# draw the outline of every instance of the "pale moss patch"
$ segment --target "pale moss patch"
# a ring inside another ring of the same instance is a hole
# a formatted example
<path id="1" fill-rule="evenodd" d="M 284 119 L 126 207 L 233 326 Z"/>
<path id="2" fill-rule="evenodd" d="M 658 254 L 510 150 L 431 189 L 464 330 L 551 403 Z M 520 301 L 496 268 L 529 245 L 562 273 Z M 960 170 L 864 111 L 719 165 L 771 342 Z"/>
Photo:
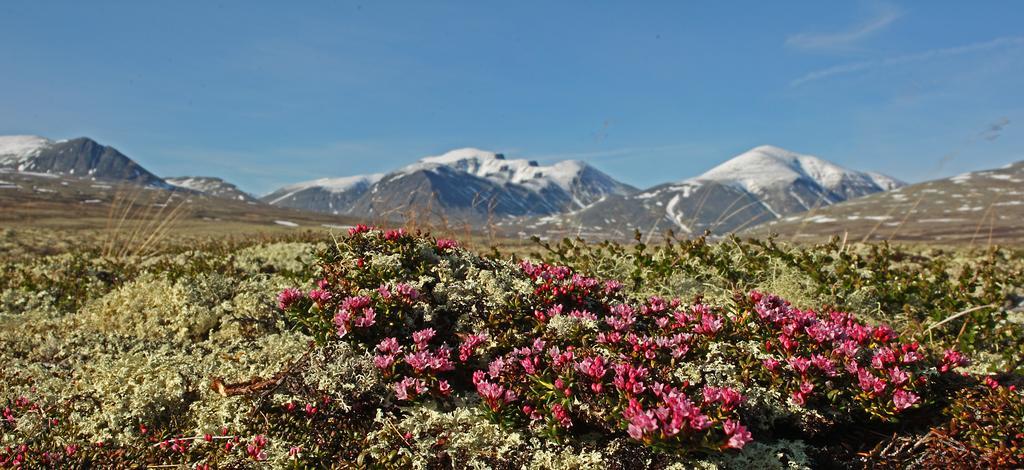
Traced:
<path id="1" fill-rule="evenodd" d="M 770 292 L 789 301 L 797 308 L 806 309 L 819 308 L 823 302 L 817 295 L 818 283 L 803 271 L 788 265 L 782 261 L 772 258 L 769 269 L 764 275 L 766 280 L 755 286 L 755 289 L 764 292 Z"/>
<path id="2" fill-rule="evenodd" d="M 749 443 L 741 451 L 724 453 L 720 455 L 703 459 L 681 461 L 668 466 L 666 470 L 687 470 L 691 469 L 712 470 L 745 470 L 749 469 L 780 470 L 788 469 L 797 470 L 810 469 L 812 462 L 810 458 L 806 453 L 807 445 L 801 441 L 780 440 L 768 443 L 757 442 Z"/>
<path id="3" fill-rule="evenodd" d="M 162 350 L 143 353 L 130 353 L 118 357 L 102 358 L 94 363 L 85 365 L 78 375 L 72 387 L 83 397 L 77 401 L 72 418 L 79 428 L 79 433 L 92 441 L 112 441 L 119 444 L 125 444 L 138 434 L 138 425 L 143 424 L 154 427 L 168 424 L 174 418 L 182 415 L 196 398 L 198 383 L 189 371 L 195 367 L 189 360 L 169 350 Z"/>
<path id="4" fill-rule="evenodd" d="M 595 320 L 573 317 L 567 314 L 569 312 L 563 312 L 563 314 L 555 316 L 548 321 L 545 327 L 546 331 L 555 338 L 570 340 L 581 336 L 590 332 L 596 332 L 598 327 Z"/>
<path id="5" fill-rule="evenodd" d="M 461 407 L 447 413 L 437 411 L 426 407 L 418 406 L 406 410 L 403 418 L 397 418 L 379 411 L 375 419 L 377 430 L 367 436 L 369 444 L 364 453 L 379 465 L 419 469 L 434 468 L 442 464 L 437 446 L 439 440 L 444 439 L 444 455 L 451 460 L 451 466 L 457 468 L 489 469 L 498 464 L 513 465 L 514 459 L 523 455 L 521 451 L 525 444 L 524 437 L 517 432 L 506 431 L 479 415 L 479 411 Z"/>
<path id="6" fill-rule="evenodd" d="M 310 355 L 308 366 L 302 377 L 305 384 L 331 397 L 337 403 L 346 408 L 360 398 L 369 396 L 383 398 L 386 394 L 384 379 L 374 365 L 370 353 L 357 351 L 351 344 L 343 342 L 332 342 L 316 350 Z"/>
<path id="7" fill-rule="evenodd" d="M 230 280 L 222 277 L 206 276 L 181 282 L 173 282 L 156 274 L 148 274 L 123 286 L 85 306 L 78 316 L 84 328 L 102 333 L 132 337 L 141 340 L 174 340 L 178 342 L 201 340 L 216 325 L 223 310 L 216 308 L 232 285 Z"/>
<path id="8" fill-rule="evenodd" d="M 530 459 L 525 468 L 541 470 L 574 470 L 607 468 L 609 464 L 602 452 L 591 448 L 580 449 L 569 446 L 558 446 L 535 439 L 531 441 L 534 447 L 529 451 Z"/>
<path id="9" fill-rule="evenodd" d="M 302 272 L 315 263 L 315 252 L 326 247 L 325 243 L 312 244 L 312 243 L 283 242 L 269 244 L 257 245 L 239 250 L 236 254 L 236 263 L 239 268 L 247 272 L 290 272 L 295 273 Z"/>

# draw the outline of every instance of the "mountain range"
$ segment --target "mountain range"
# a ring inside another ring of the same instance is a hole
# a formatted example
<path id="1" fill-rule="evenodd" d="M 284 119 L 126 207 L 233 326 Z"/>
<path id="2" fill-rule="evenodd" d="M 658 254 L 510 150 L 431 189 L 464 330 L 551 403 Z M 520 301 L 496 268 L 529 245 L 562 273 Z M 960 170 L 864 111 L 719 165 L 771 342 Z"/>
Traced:
<path id="1" fill-rule="evenodd" d="M 668 183 L 630 194 L 610 196 L 581 210 L 539 219 L 527 225 L 531 231 L 615 238 L 622 238 L 639 230 L 650 234 L 670 230 L 683 234 L 698 234 L 708 230 L 716 234 L 736 232 L 789 215 L 900 187 L 904 182 L 880 174 L 850 170 L 817 157 L 795 153 L 781 148 L 766 145 L 753 148 L 695 177 L 673 183 Z"/>
<path id="2" fill-rule="evenodd" d="M 640 190 L 617 180 L 584 161 L 570 160 L 544 164 L 475 148 L 465 148 L 422 159 L 386 173 L 320 179 L 289 185 L 258 198 L 219 178 L 199 176 L 160 178 L 117 150 L 84 137 L 58 141 L 35 136 L 0 136 L 0 172 L 49 175 L 121 182 L 239 202 L 255 208 L 264 206 L 315 212 L 377 222 L 399 222 L 413 218 L 479 227 L 485 223 L 509 234 L 582 235 L 607 238 L 627 238 L 637 230 L 650 234 L 671 230 L 680 234 L 698 234 L 708 230 L 718 234 L 748 230 L 772 221 L 779 231 L 789 226 L 795 214 L 822 214 L 833 208 L 837 211 L 872 194 L 897 195 L 904 183 L 884 175 L 845 168 L 818 157 L 796 153 L 773 146 L 758 146 L 693 177 Z"/>

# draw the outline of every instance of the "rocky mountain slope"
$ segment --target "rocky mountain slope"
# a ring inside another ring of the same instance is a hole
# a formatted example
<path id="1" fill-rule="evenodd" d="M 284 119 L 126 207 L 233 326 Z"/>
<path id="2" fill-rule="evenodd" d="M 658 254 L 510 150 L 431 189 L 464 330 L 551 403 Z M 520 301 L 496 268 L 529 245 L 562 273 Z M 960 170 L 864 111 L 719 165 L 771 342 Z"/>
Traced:
<path id="1" fill-rule="evenodd" d="M 1024 235 L 1024 160 L 997 169 L 972 172 L 948 178 L 920 183 L 783 218 L 752 230 L 750 234 L 763 235 L 774 232 L 786 239 L 821 239 L 833 236 L 845 237 L 850 241 L 871 240 L 893 240 L 954 243 L 1020 242 Z"/>

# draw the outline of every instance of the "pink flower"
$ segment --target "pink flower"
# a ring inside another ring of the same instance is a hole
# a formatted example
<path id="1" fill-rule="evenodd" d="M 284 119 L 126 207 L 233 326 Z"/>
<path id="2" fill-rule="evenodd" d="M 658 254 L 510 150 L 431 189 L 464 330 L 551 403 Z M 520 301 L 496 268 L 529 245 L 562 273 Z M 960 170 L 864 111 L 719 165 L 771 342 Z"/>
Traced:
<path id="1" fill-rule="evenodd" d="M 603 356 L 597 356 L 593 357 L 589 357 L 582 360 L 577 364 L 576 369 L 582 374 L 594 381 L 599 382 L 601 381 L 606 372 L 606 363 Z"/>
<path id="2" fill-rule="evenodd" d="M 279 293 L 277 298 L 279 309 L 286 310 L 292 305 L 299 300 L 303 298 L 303 295 L 301 291 L 295 288 L 288 288 Z"/>
<path id="3" fill-rule="evenodd" d="M 376 350 L 382 353 L 387 354 L 397 354 L 401 352 L 402 348 L 398 343 L 396 338 L 390 337 L 383 340 L 376 346 Z"/>
<path id="4" fill-rule="evenodd" d="M 573 361 L 574 357 L 574 347 L 572 346 L 567 347 L 566 351 L 561 351 L 556 345 L 548 350 L 548 355 L 552 358 L 551 366 L 555 369 L 561 369 L 565 366 Z"/>
<path id="5" fill-rule="evenodd" d="M 742 449 L 745 445 L 753 440 L 750 431 L 744 426 L 734 421 L 728 419 L 723 423 L 724 431 L 729 438 L 726 444 L 726 448 Z"/>
<path id="6" fill-rule="evenodd" d="M 350 228 L 348 232 L 350 237 L 359 234 L 369 232 L 372 228 L 364 224 L 358 224 L 354 227 Z"/>
<path id="7" fill-rule="evenodd" d="M 567 429 L 572 427 L 573 424 L 567 410 L 560 404 L 555 403 L 551 407 L 552 416 L 559 425 L 560 426 Z"/>
<path id="8" fill-rule="evenodd" d="M 471 334 L 464 339 L 459 349 L 459 360 L 462 362 L 466 362 L 474 353 L 477 348 L 487 340 L 488 336 L 485 332 L 478 334 Z"/>
<path id="9" fill-rule="evenodd" d="M 646 387 L 642 380 L 648 376 L 648 369 L 641 367 L 634 367 L 628 363 L 618 363 L 614 367 L 616 375 L 612 382 L 618 390 L 628 394 L 637 395 L 644 392 Z"/>
<path id="10" fill-rule="evenodd" d="M 658 430 L 658 424 L 652 411 L 645 411 L 637 399 L 630 399 L 628 407 L 621 413 L 628 423 L 627 431 L 630 436 L 637 440 L 643 440 L 645 436 Z"/>
<path id="11" fill-rule="evenodd" d="M 353 296 L 347 298 L 343 300 L 341 304 L 340 309 L 347 310 L 351 312 L 354 312 L 363 308 L 368 307 L 371 303 L 371 298 L 364 296 Z"/>
<path id="12" fill-rule="evenodd" d="M 394 391 L 398 400 L 407 400 L 411 399 L 409 392 L 410 392 L 410 387 L 414 387 L 416 380 L 411 377 L 407 377 L 402 380 L 393 384 Z"/>
<path id="13" fill-rule="evenodd" d="M 349 323 L 351 319 L 351 313 L 346 310 L 340 310 L 335 314 L 334 321 L 337 331 L 338 336 L 342 338 L 348 334 L 349 330 Z"/>
<path id="14" fill-rule="evenodd" d="M 267 459 L 267 454 L 263 449 L 267 443 L 267 439 L 262 435 L 258 435 L 253 438 L 253 441 L 247 447 L 247 455 L 251 458 L 258 461 L 263 461 Z"/>
<path id="15" fill-rule="evenodd" d="M 613 280 L 609 280 L 604 282 L 604 291 L 605 295 L 610 295 L 619 291 L 624 287 L 620 282 Z"/>
<path id="16" fill-rule="evenodd" d="M 868 369 L 863 368 L 858 371 L 858 381 L 861 389 L 874 395 L 880 394 L 885 390 L 887 383 L 882 379 L 880 379 L 872 374 Z"/>
<path id="17" fill-rule="evenodd" d="M 889 370 L 889 374 L 891 382 L 895 386 L 900 386 L 907 382 L 909 378 L 908 374 L 904 371 L 896 367 L 894 367 Z"/>
<path id="18" fill-rule="evenodd" d="M 437 239 L 436 244 L 437 248 L 443 251 L 451 249 L 458 247 L 458 242 L 454 240 L 448 239 Z"/>
<path id="19" fill-rule="evenodd" d="M 798 391 L 791 392 L 791 397 L 794 403 L 801 406 L 804 406 L 806 402 L 804 394 Z"/>
<path id="20" fill-rule="evenodd" d="M 703 392 L 704 402 L 708 404 L 720 402 L 723 410 L 728 412 L 737 407 L 743 401 L 743 397 L 739 392 L 727 387 L 715 387 L 705 386 Z"/>
<path id="21" fill-rule="evenodd" d="M 400 229 L 387 230 L 384 235 L 384 239 L 388 241 L 395 241 L 406 236 L 407 234 L 404 229 L 398 228 Z"/>
<path id="22" fill-rule="evenodd" d="M 892 400 L 897 411 L 902 411 L 912 406 L 919 401 L 919 397 L 915 394 L 911 392 L 900 389 L 893 394 Z"/>
<path id="23" fill-rule="evenodd" d="M 400 283 L 395 286 L 395 290 L 397 294 L 403 297 L 408 300 L 414 300 L 419 297 L 419 293 L 416 288 L 408 284 L 404 283 Z"/>
<path id="24" fill-rule="evenodd" d="M 970 361 L 961 353 L 953 349 L 949 349 L 944 352 L 943 358 L 939 367 L 939 371 L 944 373 L 951 371 L 956 368 L 967 365 Z"/>
<path id="25" fill-rule="evenodd" d="M 388 371 L 395 362 L 395 356 L 391 355 L 374 355 L 374 365 L 379 369 L 383 371 Z"/>
<path id="26" fill-rule="evenodd" d="M 694 332 L 707 335 L 713 335 L 722 329 L 723 321 L 721 317 L 709 313 L 701 316 L 701 324 L 694 329 Z"/>
<path id="27" fill-rule="evenodd" d="M 309 292 L 308 296 L 317 306 L 322 308 L 323 305 L 332 298 L 332 293 L 326 290 L 321 289 L 317 288 L 319 289 L 314 289 Z"/>
<path id="28" fill-rule="evenodd" d="M 788 359 L 789 365 L 798 373 L 802 376 L 806 374 L 812 362 L 808 359 L 803 357 L 792 357 Z"/>
<path id="29" fill-rule="evenodd" d="M 432 359 L 431 354 L 425 350 L 421 350 L 417 352 L 404 355 L 404 361 L 414 369 L 416 373 L 421 373 L 429 367 Z"/>
<path id="30" fill-rule="evenodd" d="M 375 310 L 372 308 L 366 308 L 363 312 L 363 316 L 356 320 L 355 325 L 357 327 L 366 328 L 371 326 L 375 324 Z"/>
<path id="31" fill-rule="evenodd" d="M 435 336 L 436 332 L 433 328 L 425 328 L 427 329 L 420 330 L 412 334 L 412 339 L 419 349 L 423 349 L 426 348 L 426 344 Z"/>
<path id="32" fill-rule="evenodd" d="M 505 405 L 510 403 L 516 399 L 516 394 L 510 390 L 504 387 L 499 384 L 491 383 L 487 381 L 481 381 L 476 385 L 478 394 L 482 397 L 491 410 L 495 412 L 499 410 Z"/>
<path id="33" fill-rule="evenodd" d="M 450 371 L 454 369 L 454 365 L 451 361 L 451 349 L 445 346 L 437 349 L 430 358 L 429 366 L 433 371 L 438 372 Z"/>

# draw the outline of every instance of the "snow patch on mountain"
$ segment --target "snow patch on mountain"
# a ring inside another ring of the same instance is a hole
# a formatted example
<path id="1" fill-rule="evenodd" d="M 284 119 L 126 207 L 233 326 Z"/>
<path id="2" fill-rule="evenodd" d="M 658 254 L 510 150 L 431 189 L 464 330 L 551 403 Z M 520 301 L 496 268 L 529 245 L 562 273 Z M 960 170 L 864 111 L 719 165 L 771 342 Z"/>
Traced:
<path id="1" fill-rule="evenodd" d="M 375 173 L 377 174 L 359 175 L 330 178 L 323 178 L 297 183 L 280 188 L 278 191 L 295 192 L 311 188 L 319 188 L 334 193 L 339 193 L 348 191 L 358 186 L 363 185 L 369 186 L 378 181 L 386 175 L 383 173 Z"/>
<path id="2" fill-rule="evenodd" d="M 43 137 L 32 135 L 12 135 L 10 136 L 0 136 L 0 165 L 5 166 L 20 166 L 33 157 L 39 154 L 41 150 L 48 147 L 55 142 Z"/>
<path id="3" fill-rule="evenodd" d="M 536 191 L 554 185 L 566 191 L 571 191 L 573 183 L 590 166 L 584 162 L 576 160 L 561 161 L 550 165 L 540 165 L 537 161 L 522 159 L 508 159 L 502 154 L 474 148 L 462 148 L 447 152 L 441 155 L 422 158 L 418 162 L 399 169 L 399 173 L 409 174 L 423 170 L 431 170 L 443 165 L 499 184 L 514 184 L 521 185 Z"/>
<path id="4" fill-rule="evenodd" d="M 264 201 L 272 205 L 278 204 L 306 191 L 318 191 L 334 195 L 340 195 L 351 192 L 355 194 L 361 194 L 374 184 L 382 179 L 385 175 L 383 172 L 373 174 L 348 176 L 344 177 L 324 178 L 302 182 L 282 187 L 262 197 Z M 336 211 L 332 203 L 328 203 L 331 212 Z"/>

